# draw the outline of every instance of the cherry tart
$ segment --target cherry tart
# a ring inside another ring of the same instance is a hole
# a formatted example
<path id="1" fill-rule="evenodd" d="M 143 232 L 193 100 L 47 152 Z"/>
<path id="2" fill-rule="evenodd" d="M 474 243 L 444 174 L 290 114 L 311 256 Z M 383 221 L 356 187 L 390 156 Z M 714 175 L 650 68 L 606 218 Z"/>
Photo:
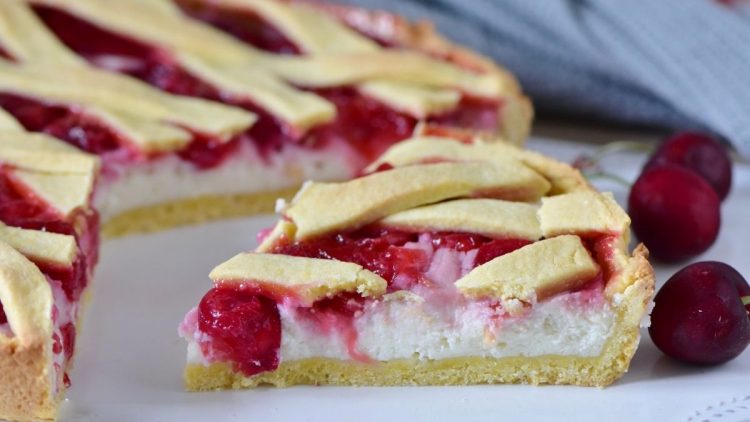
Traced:
<path id="1" fill-rule="evenodd" d="M 103 170 L 94 197 L 106 235 L 118 235 L 209 219 L 271 210 L 274 197 L 293 193 L 303 180 L 344 180 L 352 177 L 388 147 L 417 133 L 452 131 L 481 134 L 520 143 L 528 132 L 532 111 L 513 77 L 490 61 L 441 39 L 428 24 L 414 25 L 395 15 L 315 2 L 272 0 L 10 0 L 0 2 L 0 108 L 15 118 L 26 130 L 50 134 L 101 158 Z"/>
<path id="2" fill-rule="evenodd" d="M 3 116 L 0 120 L 0 372 L 4 375 L 0 387 L 0 417 L 9 419 L 54 418 L 59 401 L 69 381 L 67 374 L 73 356 L 80 303 L 98 258 L 99 237 L 99 220 L 90 200 L 99 168 L 99 158 L 46 135 L 26 133 L 12 120 Z"/>
<path id="3" fill-rule="evenodd" d="M 290 203 L 280 203 L 278 224 L 260 235 L 260 244 L 254 252 L 240 253 L 211 271 L 212 287 L 185 318 L 179 330 L 189 345 L 185 378 L 189 391 L 303 384 L 368 385 L 425 385 L 499 383 L 565 384 L 606 387 L 626 371 L 639 342 L 640 325 L 654 293 L 654 276 L 643 245 L 628 253 L 630 219 L 609 194 L 595 191 L 569 166 L 507 144 L 436 137 L 416 137 L 390 148 L 358 177 L 343 183 L 307 182 Z"/>

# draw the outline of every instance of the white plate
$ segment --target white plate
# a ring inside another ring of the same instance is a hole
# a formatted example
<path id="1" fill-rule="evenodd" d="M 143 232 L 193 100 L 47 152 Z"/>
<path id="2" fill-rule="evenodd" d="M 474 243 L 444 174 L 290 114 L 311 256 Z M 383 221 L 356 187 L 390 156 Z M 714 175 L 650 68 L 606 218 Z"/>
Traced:
<path id="1" fill-rule="evenodd" d="M 745 420 L 750 420 L 750 350 L 730 363 L 716 368 L 683 367 L 668 360 L 653 346 L 646 332 L 629 371 L 618 383 L 606 389 L 567 387 L 495 386 L 375 388 L 301 387 L 213 393 L 187 393 L 182 390 L 181 373 L 185 357 L 185 345 L 175 331 L 185 312 L 211 287 L 206 275 L 212 267 L 240 251 L 254 248 L 256 231 L 273 223 L 271 215 L 182 229 L 146 236 L 135 236 L 104 243 L 91 306 L 85 316 L 75 369 L 71 375 L 73 384 L 61 414 L 62 421 L 261 421 L 286 420 L 332 421 L 341 420 L 373 421 L 456 420 L 576 420 L 580 421 L 625 420 Z M 750 278 L 750 247 L 750 166 L 736 166 L 734 190 L 723 207 L 723 228 L 718 241 L 700 260 L 724 260 Z M 591 147 L 548 140 L 533 140 L 530 147 L 568 161 Z M 620 154 L 605 161 L 620 174 L 631 180 L 636 176 L 643 156 Z M 657 266 L 658 283 L 663 283 L 678 267 Z M 622 204 L 627 190 L 608 182 L 599 186 L 614 191 Z"/>

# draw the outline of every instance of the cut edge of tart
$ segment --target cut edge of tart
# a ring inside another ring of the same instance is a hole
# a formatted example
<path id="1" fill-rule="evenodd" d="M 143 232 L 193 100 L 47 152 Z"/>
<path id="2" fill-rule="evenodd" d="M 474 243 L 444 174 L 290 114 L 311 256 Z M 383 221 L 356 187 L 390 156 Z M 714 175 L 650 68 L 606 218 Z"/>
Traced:
<path id="1" fill-rule="evenodd" d="M 100 162 L 95 156 L 81 152 L 56 139 L 40 134 L 30 134 L 7 126 L 0 134 L 0 197 L 0 209 L 4 222 L 0 222 L 0 366 L 5 380 L 0 392 L 0 415 L 11 420 L 51 419 L 56 417 L 57 407 L 69 382 L 67 372 L 71 369 L 81 303 L 98 258 L 98 215 L 89 203 Z"/>
<path id="2" fill-rule="evenodd" d="M 642 244 L 629 254 L 629 218 L 608 193 L 597 193 L 573 168 L 543 156 L 505 144 L 422 136 L 393 146 L 360 177 L 343 183 L 309 182 L 290 203 L 280 206 L 281 220 L 265 234 L 255 252 L 240 254 L 212 270 L 213 287 L 180 325 L 180 333 L 188 342 L 188 362 L 184 373 L 187 390 L 197 391 L 274 385 L 451 385 L 499 383 L 610 385 L 628 370 L 654 290 L 654 274 Z"/>

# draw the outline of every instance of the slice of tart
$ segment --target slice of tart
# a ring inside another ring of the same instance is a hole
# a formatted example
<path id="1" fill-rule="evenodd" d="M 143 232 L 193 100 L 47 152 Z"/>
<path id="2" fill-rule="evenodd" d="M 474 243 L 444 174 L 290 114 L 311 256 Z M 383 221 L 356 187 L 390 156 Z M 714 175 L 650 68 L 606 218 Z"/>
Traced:
<path id="1" fill-rule="evenodd" d="M 89 203 L 98 169 L 98 159 L 63 142 L 42 134 L 24 133 L 8 116 L 0 115 L 0 372 L 3 376 L 0 386 L 0 418 L 15 420 L 29 420 L 33 418 L 54 418 L 59 401 L 69 381 L 67 374 L 73 357 L 80 303 L 98 258 L 99 238 L 98 214 Z"/>
<path id="2" fill-rule="evenodd" d="M 639 342 L 639 329 L 653 295 L 654 277 L 643 245 L 628 253 L 629 219 L 610 194 L 594 191 L 574 169 L 545 157 L 505 144 L 423 137 L 395 145 L 367 169 L 366 175 L 341 183 L 307 183 L 290 203 L 280 205 L 280 222 L 261 236 L 261 245 L 253 252 L 241 253 L 215 268 L 210 275 L 213 285 L 197 306 L 188 312 L 178 331 L 189 342 L 185 381 L 189 391 L 303 384 L 378 385 L 516 383 L 606 386 L 620 377 L 627 369 Z"/>
<path id="3" fill-rule="evenodd" d="M 16 118 L 27 131 L 44 132 L 101 157 L 103 170 L 94 197 L 107 236 L 214 218 L 268 211 L 275 197 L 292 194 L 304 180 L 343 180 L 351 178 L 392 144 L 419 133 L 459 130 L 520 143 L 528 132 L 532 110 L 513 77 L 492 62 L 443 40 L 427 25 L 414 25 L 391 14 L 323 4 L 269 0 L 9 0 L 0 2 L 0 107 Z"/>

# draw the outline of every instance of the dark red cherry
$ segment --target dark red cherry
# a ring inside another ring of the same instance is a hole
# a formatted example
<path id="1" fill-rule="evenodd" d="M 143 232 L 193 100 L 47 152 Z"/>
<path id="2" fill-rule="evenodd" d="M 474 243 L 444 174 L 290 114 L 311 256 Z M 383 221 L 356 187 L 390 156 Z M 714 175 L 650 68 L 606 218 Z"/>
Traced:
<path id="1" fill-rule="evenodd" d="M 217 287 L 209 291 L 202 300 L 199 306 L 199 327 L 202 332 L 207 334 L 212 338 L 211 351 L 217 358 L 232 362 L 236 368 L 248 376 L 277 368 L 279 361 L 279 352 L 281 340 L 281 325 L 279 311 L 274 301 L 258 294 L 240 289 Z"/>
<path id="2" fill-rule="evenodd" d="M 675 164 L 683 166 L 695 172 L 707 181 L 713 188 L 721 200 L 725 198 L 730 190 L 732 182 L 732 162 L 725 146 L 715 138 L 706 134 L 693 132 L 680 132 L 666 139 L 658 148 L 643 168 L 647 169 L 666 164 Z"/>
<path id="3" fill-rule="evenodd" d="M 708 249 L 716 240 L 720 226 L 720 202 L 717 195 L 707 182 L 693 172 L 679 166 L 670 164 L 646 170 L 636 181 L 631 190 L 628 203 L 633 229 L 639 239 L 645 243 L 654 258 L 668 262 L 677 262 L 697 255 Z"/>
<path id="4" fill-rule="evenodd" d="M 650 335 L 657 347 L 669 356 L 684 362 L 695 364 L 710 365 L 726 362 L 738 356 L 750 344 L 750 305 L 743 304 L 743 299 L 750 299 L 750 286 L 742 276 L 731 266 L 718 262 L 698 262 L 685 267 L 670 278 L 656 295 L 654 309 L 651 315 Z"/>

